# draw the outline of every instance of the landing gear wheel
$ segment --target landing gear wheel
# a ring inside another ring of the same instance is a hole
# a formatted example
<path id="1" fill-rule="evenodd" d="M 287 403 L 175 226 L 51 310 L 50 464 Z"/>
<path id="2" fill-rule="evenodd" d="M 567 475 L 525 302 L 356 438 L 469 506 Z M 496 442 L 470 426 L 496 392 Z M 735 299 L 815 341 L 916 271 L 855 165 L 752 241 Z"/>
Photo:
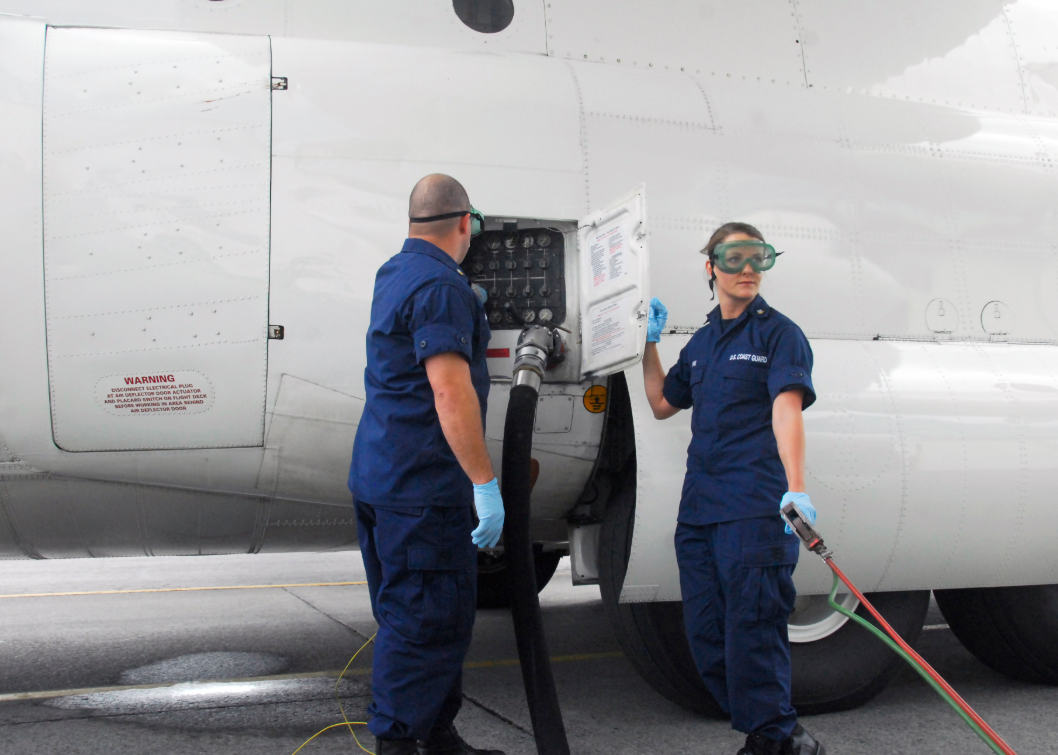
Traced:
<path id="1" fill-rule="evenodd" d="M 625 655 L 648 684 L 669 700 L 700 714 L 718 716 L 724 715 L 698 676 L 684 633 L 682 603 L 618 604 L 630 553 L 635 509 L 635 471 L 611 500 L 604 517 L 599 548 L 600 587 L 604 604 Z M 859 706 L 879 694 L 904 663 L 887 646 L 855 623 L 835 621 L 828 608 L 822 610 L 817 599 L 800 600 L 802 619 L 795 633 L 811 641 L 791 643 L 793 690 L 793 705 L 801 715 L 840 711 Z M 913 645 L 920 634 L 929 604 L 929 591 L 870 594 L 869 599 L 901 636 Z M 868 612 L 861 606 L 855 612 L 866 617 Z M 839 600 L 851 607 L 849 601 L 839 594 Z"/>
<path id="2" fill-rule="evenodd" d="M 510 605 L 507 585 L 506 562 L 502 552 L 494 554 L 478 551 L 477 609 L 506 608 Z M 538 592 L 543 590 L 554 574 L 562 556 L 561 552 L 553 551 L 544 552 L 538 546 L 534 546 L 535 575 Z"/>
<path id="3" fill-rule="evenodd" d="M 971 653 L 988 666 L 1010 677 L 1031 683 L 1058 684 L 1058 648 L 1053 640 L 1058 634 L 1058 585 L 947 590 L 934 590 L 939 607 L 956 637 Z"/>

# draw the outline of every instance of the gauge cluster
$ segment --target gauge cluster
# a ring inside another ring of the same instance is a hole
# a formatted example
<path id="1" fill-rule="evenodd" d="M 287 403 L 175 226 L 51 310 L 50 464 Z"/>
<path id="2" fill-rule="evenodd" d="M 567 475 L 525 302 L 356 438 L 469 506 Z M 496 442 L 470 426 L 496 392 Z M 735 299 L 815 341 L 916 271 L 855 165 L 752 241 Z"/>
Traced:
<path id="1" fill-rule="evenodd" d="M 475 238 L 462 265 L 464 271 L 473 282 L 485 289 L 488 295 L 485 306 L 491 328 L 495 330 L 520 329 L 531 323 L 562 324 L 566 317 L 564 238 L 560 232 L 543 228 L 486 232 Z"/>

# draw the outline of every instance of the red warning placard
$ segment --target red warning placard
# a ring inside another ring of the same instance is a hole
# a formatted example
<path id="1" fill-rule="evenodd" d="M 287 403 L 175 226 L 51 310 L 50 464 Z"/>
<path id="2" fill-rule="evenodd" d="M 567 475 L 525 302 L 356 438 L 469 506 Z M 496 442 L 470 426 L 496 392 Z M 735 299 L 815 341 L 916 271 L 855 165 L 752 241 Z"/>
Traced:
<path id="1" fill-rule="evenodd" d="M 117 416 L 175 416 L 202 413 L 209 409 L 214 399 L 212 384 L 205 376 L 198 372 L 185 370 L 132 374 L 105 375 L 97 384 L 96 393 L 97 401 L 107 413 Z"/>

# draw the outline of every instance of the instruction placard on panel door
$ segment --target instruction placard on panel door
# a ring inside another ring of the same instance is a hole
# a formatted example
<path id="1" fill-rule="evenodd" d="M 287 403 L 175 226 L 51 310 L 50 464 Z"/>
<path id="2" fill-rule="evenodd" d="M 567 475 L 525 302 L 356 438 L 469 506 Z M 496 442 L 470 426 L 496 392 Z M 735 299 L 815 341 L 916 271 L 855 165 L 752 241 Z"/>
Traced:
<path id="1" fill-rule="evenodd" d="M 647 323 L 649 256 L 647 242 L 645 185 L 641 185 L 634 192 L 606 210 L 594 213 L 581 221 L 578 232 L 582 342 L 581 376 L 604 376 L 626 369 L 642 360 Z"/>

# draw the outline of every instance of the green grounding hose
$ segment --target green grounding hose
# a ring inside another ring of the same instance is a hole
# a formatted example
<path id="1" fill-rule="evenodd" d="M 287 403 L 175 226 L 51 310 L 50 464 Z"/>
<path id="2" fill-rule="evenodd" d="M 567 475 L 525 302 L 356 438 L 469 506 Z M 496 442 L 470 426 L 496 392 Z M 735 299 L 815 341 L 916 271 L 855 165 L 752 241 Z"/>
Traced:
<path id="1" fill-rule="evenodd" d="M 883 631 L 866 620 L 840 605 L 835 599 L 839 587 L 842 583 L 837 573 L 834 572 L 832 588 L 828 597 L 829 604 L 833 609 L 864 627 L 884 642 L 896 653 L 901 657 L 928 683 L 941 698 L 945 700 L 990 748 L 999 755 L 1004 755 L 1004 751 L 970 717 L 939 684 L 938 685 L 919 664 Z"/>

